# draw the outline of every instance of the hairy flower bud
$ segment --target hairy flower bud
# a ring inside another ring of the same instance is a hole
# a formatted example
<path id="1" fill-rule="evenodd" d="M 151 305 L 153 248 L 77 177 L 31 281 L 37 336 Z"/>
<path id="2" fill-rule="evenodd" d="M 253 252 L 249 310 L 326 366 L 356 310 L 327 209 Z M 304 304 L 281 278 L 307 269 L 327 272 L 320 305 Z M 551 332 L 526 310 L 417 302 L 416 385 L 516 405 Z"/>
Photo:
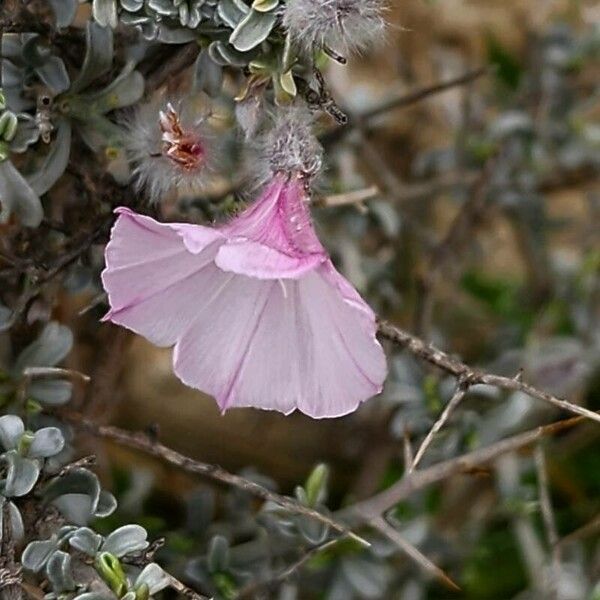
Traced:
<path id="1" fill-rule="evenodd" d="M 283 13 L 283 25 L 290 35 L 295 45 L 308 53 L 312 53 L 316 47 L 330 53 L 332 49 L 343 52 L 360 51 L 380 37 L 386 23 L 383 17 L 384 5 L 382 0 L 288 0 Z"/>
<path id="2" fill-rule="evenodd" d="M 312 117 L 308 109 L 302 103 L 289 107 L 281 108 L 273 115 L 272 124 L 258 139 L 258 157 L 254 169 L 256 177 L 261 183 L 269 180 L 278 173 L 290 174 L 295 173 L 307 178 L 312 178 L 317 175 L 322 166 L 323 150 L 313 131 Z"/>

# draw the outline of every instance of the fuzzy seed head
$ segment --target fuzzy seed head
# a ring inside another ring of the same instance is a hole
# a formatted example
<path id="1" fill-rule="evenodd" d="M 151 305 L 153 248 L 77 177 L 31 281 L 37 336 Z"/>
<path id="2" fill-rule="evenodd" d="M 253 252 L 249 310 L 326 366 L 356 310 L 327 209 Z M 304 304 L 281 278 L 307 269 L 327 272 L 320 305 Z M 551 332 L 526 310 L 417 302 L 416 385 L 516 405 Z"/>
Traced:
<path id="1" fill-rule="evenodd" d="M 194 99 L 186 97 L 167 101 L 163 98 L 140 106 L 126 126 L 127 131 L 124 141 L 127 152 L 134 165 L 134 175 L 137 188 L 145 193 L 151 202 L 158 202 L 176 189 L 196 193 L 201 192 L 209 182 L 215 159 L 215 141 L 207 120 L 208 115 L 205 109 L 198 106 Z"/>
<path id="2" fill-rule="evenodd" d="M 311 54 L 317 49 L 328 48 L 346 53 L 363 50 L 380 37 L 385 26 L 384 12 L 385 6 L 383 0 L 288 0 L 283 13 L 283 24 L 296 46 Z"/>
<path id="3" fill-rule="evenodd" d="M 258 175 L 262 180 L 267 180 L 277 173 L 294 174 L 300 175 L 306 178 L 313 178 L 320 170 L 322 165 L 323 149 L 312 131 L 313 120 L 309 111 L 304 105 L 298 104 L 293 106 L 279 109 L 272 118 L 272 125 L 261 137 L 259 141 L 259 153 Z"/>

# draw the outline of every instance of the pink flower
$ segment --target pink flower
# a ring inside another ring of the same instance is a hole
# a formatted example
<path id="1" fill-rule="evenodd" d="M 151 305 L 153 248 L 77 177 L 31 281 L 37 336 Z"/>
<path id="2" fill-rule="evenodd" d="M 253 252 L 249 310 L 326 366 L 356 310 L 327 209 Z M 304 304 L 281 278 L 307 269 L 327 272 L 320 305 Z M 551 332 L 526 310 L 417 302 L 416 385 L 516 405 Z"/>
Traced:
<path id="1" fill-rule="evenodd" d="M 164 224 L 125 208 L 116 209 L 119 214 L 106 250 L 106 268 L 101 276 L 112 308 L 105 318 L 135 331 L 159 346 L 174 346 L 174 371 L 185 384 L 212 394 L 223 411 L 231 407 L 249 406 L 289 413 L 296 409 L 315 418 L 342 416 L 356 409 L 361 402 L 380 392 L 386 375 L 386 358 L 376 338 L 375 314 L 347 281 L 336 270 L 313 230 L 302 178 L 276 175 L 257 201 L 229 223 L 219 228 L 174 223 Z"/>

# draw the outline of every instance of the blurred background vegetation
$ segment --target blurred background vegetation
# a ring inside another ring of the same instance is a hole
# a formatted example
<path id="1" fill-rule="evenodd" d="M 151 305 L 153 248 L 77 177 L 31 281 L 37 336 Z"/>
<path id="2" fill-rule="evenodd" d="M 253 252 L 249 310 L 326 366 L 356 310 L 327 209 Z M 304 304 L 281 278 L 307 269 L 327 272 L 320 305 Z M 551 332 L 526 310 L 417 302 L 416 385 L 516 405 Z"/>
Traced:
<path id="1" fill-rule="evenodd" d="M 322 196 L 378 187 L 366 200 L 319 207 L 314 212 L 321 238 L 338 265 L 378 313 L 475 366 L 512 377 L 522 368 L 525 381 L 594 410 L 600 410 L 600 89 L 600 11 L 598 3 L 572 0 L 406 0 L 390 2 L 388 35 L 381 45 L 345 66 L 330 63 L 324 71 L 333 96 L 350 120 L 342 129 L 326 117 L 320 123 L 328 170 L 319 183 Z M 384 392 L 350 416 L 325 422 L 240 408 L 221 416 L 212 399 L 185 387 L 172 375 L 170 353 L 110 324 L 97 323 L 105 310 L 97 280 L 105 238 L 101 232 L 89 252 L 67 268 L 66 287 L 48 289 L 29 307 L 29 324 L 51 315 L 71 328 L 76 342 L 64 365 L 92 376 L 88 387 L 75 390 L 74 406 L 91 419 L 137 430 L 157 430 L 163 443 L 193 457 L 242 473 L 288 495 L 322 462 L 329 466 L 327 506 L 332 510 L 369 497 L 403 477 L 407 443 L 417 446 L 453 393 L 451 378 L 388 345 L 390 373 Z M 399 531 L 461 586 L 456 592 L 433 580 L 388 543 L 376 540 L 371 551 L 343 541 L 311 558 L 284 581 L 249 597 L 343 600 L 352 599 L 600 599 L 600 428 L 585 423 L 543 441 L 542 448 L 559 543 L 552 545 L 540 508 L 540 473 L 533 448 L 509 454 L 483 468 L 457 475 L 412 495 L 393 510 Z M 207 484 L 141 454 L 80 435 L 76 452 L 98 454 L 101 479 L 121 503 L 117 512 L 95 524 L 101 532 L 133 520 L 146 527 L 152 537 L 166 536 L 156 560 L 194 588 L 217 598 L 234 598 L 247 580 L 278 572 L 320 537 L 312 532 L 291 542 L 285 526 L 255 513 L 259 505 L 244 494 Z M 509 393 L 479 386 L 468 394 L 423 459 L 423 467 L 557 418 L 559 413 L 519 392 Z M 223 217 L 242 201 L 230 191 L 235 174 L 209 197 L 175 197 L 161 207 L 162 217 L 193 221 Z M 50 219 L 74 226 L 80 174 L 76 169 L 54 191 Z M 467 82 L 407 103 L 408 93 L 472 72 Z M 232 119 L 234 78 L 230 77 L 217 101 L 225 119 Z M 559 553 L 559 583 L 549 592 L 542 576 Z M 185 69 L 166 85 L 174 90 L 184 86 L 191 74 Z M 76 23 L 85 23 L 85 4 Z M 23 326 L 22 346 L 30 334 Z"/>

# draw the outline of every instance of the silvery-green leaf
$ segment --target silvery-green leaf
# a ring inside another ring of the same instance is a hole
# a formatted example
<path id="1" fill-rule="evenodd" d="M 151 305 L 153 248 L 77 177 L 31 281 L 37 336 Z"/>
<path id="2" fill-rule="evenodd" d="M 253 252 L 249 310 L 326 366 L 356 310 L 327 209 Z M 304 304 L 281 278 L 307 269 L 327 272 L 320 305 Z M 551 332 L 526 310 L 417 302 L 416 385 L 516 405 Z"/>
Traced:
<path id="1" fill-rule="evenodd" d="M 164 16 L 176 17 L 178 14 L 178 10 L 175 6 L 173 0 L 149 0 L 148 5 L 149 7 Z"/>
<path id="2" fill-rule="evenodd" d="M 236 27 L 229 38 L 229 42 L 238 50 L 243 52 L 248 51 L 257 46 L 266 39 L 273 28 L 276 20 L 276 15 L 274 12 L 264 13 L 252 10 Z"/>
<path id="3" fill-rule="evenodd" d="M 69 328 L 55 321 L 52 321 L 46 325 L 36 340 L 24 349 L 19 355 L 15 363 L 14 371 L 21 374 L 26 367 L 45 367 L 54 366 L 64 359 L 71 349 L 73 344 L 73 334 Z"/>
<path id="4" fill-rule="evenodd" d="M 95 556 L 101 545 L 102 541 L 102 537 L 89 528 L 85 527 L 82 527 L 77 529 L 75 533 L 69 538 L 69 543 L 73 548 L 90 556 Z"/>
<path id="5" fill-rule="evenodd" d="M 121 600 L 136 600 L 137 596 L 136 592 L 132 591 L 128 591 L 124 596 L 122 596 Z"/>
<path id="6" fill-rule="evenodd" d="M 65 441 L 62 432 L 57 427 L 46 427 L 35 432 L 27 454 L 31 458 L 45 458 L 53 456 L 61 452 L 65 445 Z"/>
<path id="7" fill-rule="evenodd" d="M 169 44 L 180 44 L 189 42 L 195 40 L 197 37 L 197 33 L 193 30 L 185 28 L 177 28 L 168 26 L 163 23 L 161 23 L 158 28 L 157 36 L 157 40 Z"/>
<path id="8" fill-rule="evenodd" d="M 22 36 L 21 56 L 24 62 L 30 67 L 36 68 L 41 67 L 47 62 L 51 55 L 51 50 L 47 45 L 42 43 L 42 40 L 38 34 L 26 34 Z"/>
<path id="9" fill-rule="evenodd" d="M 29 146 L 37 142 L 40 134 L 39 127 L 34 117 L 25 113 L 22 113 L 18 115 L 19 122 L 16 134 L 10 144 L 10 151 L 16 153 L 22 153 L 26 151 Z"/>
<path id="10" fill-rule="evenodd" d="M 113 600 L 114 596 L 108 593 L 104 594 L 100 592 L 85 592 L 74 597 L 73 600 Z"/>
<path id="11" fill-rule="evenodd" d="M 57 128 L 57 134 L 53 144 L 38 170 L 31 175 L 27 177 L 29 184 L 36 193 L 41 196 L 51 189 L 64 172 L 69 160 L 71 144 L 71 125 L 69 121 L 65 119 L 61 119 L 58 123 Z"/>
<path id="12" fill-rule="evenodd" d="M 109 26 L 115 29 L 118 23 L 117 4 L 117 0 L 93 0 L 92 8 L 92 12 L 94 19 L 99 25 L 104 27 Z"/>
<path id="13" fill-rule="evenodd" d="M 205 49 L 199 53 L 194 66 L 193 81 L 193 89 L 197 91 L 203 91 L 212 97 L 216 97 L 221 90 L 223 81 L 223 69 L 210 58 L 208 51 Z"/>
<path id="14" fill-rule="evenodd" d="M 150 563 L 144 568 L 138 576 L 135 582 L 135 587 L 137 587 L 144 584 L 148 586 L 150 597 L 169 586 L 171 579 L 157 563 Z"/>
<path id="15" fill-rule="evenodd" d="M 71 570 L 71 556 L 65 552 L 59 550 L 50 557 L 46 565 L 46 572 L 54 592 L 58 594 L 74 590 L 76 586 L 73 577 Z"/>
<path id="16" fill-rule="evenodd" d="M 81 526 L 87 525 L 94 517 L 94 512 L 92 509 L 92 497 L 86 494 L 77 494 L 66 494 L 61 496 L 52 502 L 53 505 L 63 516 L 68 521 Z"/>
<path id="17" fill-rule="evenodd" d="M 49 0 L 55 14 L 57 28 L 61 28 L 68 27 L 72 22 L 74 20 L 78 5 L 78 0 Z"/>
<path id="18" fill-rule="evenodd" d="M 61 93 L 69 89 L 70 83 L 70 79 L 64 63 L 61 58 L 54 56 L 49 56 L 43 64 L 35 69 L 36 74 L 45 85 L 55 94 Z"/>
<path id="19" fill-rule="evenodd" d="M 38 227 L 43 218 L 43 210 L 40 199 L 24 178 L 9 160 L 0 161 L 0 224 L 7 221 L 11 213 L 15 212 L 23 226 L 34 227 Z"/>
<path id="20" fill-rule="evenodd" d="M 245 67 L 253 56 L 252 53 L 243 53 L 238 51 L 229 44 L 221 41 L 214 41 L 209 48 L 209 55 L 213 61 L 224 66 Z"/>
<path id="21" fill-rule="evenodd" d="M 225 571 L 228 569 L 230 559 L 229 542 L 223 535 L 215 535 L 211 540 L 209 545 L 207 557 L 207 563 L 209 570 L 213 573 Z"/>
<path id="22" fill-rule="evenodd" d="M 261 12 L 268 12 L 274 10 L 278 5 L 280 0 L 254 0 L 252 4 L 252 9 Z"/>
<path id="23" fill-rule="evenodd" d="M 218 46 L 219 53 L 227 63 L 229 66 L 236 67 L 245 67 L 253 57 L 254 53 L 250 52 L 240 52 L 231 45 L 224 42 L 215 42 Z"/>
<path id="24" fill-rule="evenodd" d="M 302 516 L 298 516 L 296 522 L 298 529 L 306 540 L 315 545 L 322 543 L 327 537 L 329 530 L 327 525 L 310 518 Z"/>
<path id="25" fill-rule="evenodd" d="M 21 35 L 18 33 L 4 33 L 0 39 L 0 53 L 3 59 L 8 59 L 12 61 L 19 61 L 21 57 L 23 43 Z M 2 84 L 5 84 L 4 80 Z"/>
<path id="26" fill-rule="evenodd" d="M 98 518 L 102 518 L 106 517 L 110 515 L 116 510 L 117 506 L 117 501 L 115 497 L 109 492 L 105 490 L 101 490 L 94 516 Z"/>
<path id="27" fill-rule="evenodd" d="M 87 469 L 80 468 L 71 470 L 66 476 L 53 479 L 45 488 L 43 494 L 46 503 L 57 502 L 66 496 L 81 496 L 87 499 L 88 509 L 91 515 L 96 510 L 98 503 L 101 489 L 100 484 L 96 475 Z M 80 508 L 74 506 L 75 501 L 72 508 Z"/>
<path id="28" fill-rule="evenodd" d="M 217 10 L 218 14 L 227 25 L 233 29 L 238 25 L 238 24 L 250 11 L 247 5 L 241 2 L 234 0 L 220 0 L 217 6 Z"/>
<path id="29" fill-rule="evenodd" d="M 58 551 L 58 544 L 56 538 L 54 537 L 48 540 L 30 542 L 22 553 L 21 561 L 25 569 L 35 572 L 41 571 L 54 552 Z"/>
<path id="30" fill-rule="evenodd" d="M 144 0 L 121 0 L 120 5 L 124 10 L 132 12 L 136 12 L 142 8 L 144 4 Z"/>
<path id="31" fill-rule="evenodd" d="M 145 24 L 150 22 L 151 17 L 142 13 L 138 14 L 132 13 L 133 14 L 125 13 L 120 14 L 120 19 L 122 23 L 133 26 Z"/>
<path id="32" fill-rule="evenodd" d="M 23 69 L 7 59 L 3 59 L 1 62 L 1 70 L 3 90 L 8 106 L 14 111 L 19 112 L 30 109 L 35 107 L 35 101 L 31 98 L 24 97 L 22 92 L 25 86 L 25 74 Z M 8 36 L 5 33 L 4 37 Z"/>
<path id="33" fill-rule="evenodd" d="M 71 536 L 75 534 L 75 533 L 79 528 L 75 526 L 71 525 L 67 525 L 60 527 L 57 533 L 57 538 L 59 545 L 66 541 L 70 539 Z"/>
<path id="34" fill-rule="evenodd" d="M 131 64 L 126 66 L 116 79 L 110 83 L 107 87 L 97 93 L 81 96 L 82 102 L 89 103 L 90 109 L 102 114 L 134 104 L 142 98 L 144 91 L 144 78 L 138 71 L 132 70 L 133 65 Z"/>
<path id="35" fill-rule="evenodd" d="M 10 523 L 10 533 L 11 539 L 18 543 L 22 541 L 24 537 L 24 525 L 20 511 L 14 503 L 5 499 L 4 497 L 0 496 L 0 541 L 2 540 L 3 530 L 4 504 L 8 501 L 8 508 Z"/>
<path id="36" fill-rule="evenodd" d="M 77 93 L 84 89 L 93 81 L 105 74 L 111 68 L 114 50 L 113 45 L 113 35 L 112 30 L 108 27 L 102 27 L 97 23 L 92 21 L 88 21 L 86 31 L 86 52 L 82 66 L 78 76 L 73 83 L 70 89 L 70 93 Z"/>
<path id="37" fill-rule="evenodd" d="M 3 495 L 9 497 L 19 497 L 28 494 L 33 488 L 40 474 L 40 465 L 38 461 L 23 457 L 16 450 L 11 450 L 3 455 L 3 459 L 7 466 L 6 478 L 4 482 L 3 489 L 0 490 Z"/>
<path id="38" fill-rule="evenodd" d="M 138 525 L 133 524 L 123 526 L 114 531 L 106 537 L 105 541 L 102 547 L 102 551 L 110 553 L 117 557 L 121 557 L 127 554 L 143 550 L 148 547 L 147 537 L 147 533 L 145 529 Z"/>
<path id="39" fill-rule="evenodd" d="M 69 401 L 72 395 L 73 386 L 71 381 L 56 379 L 39 379 L 29 384 L 28 389 L 28 394 L 35 399 L 44 404 L 50 406 L 58 406 L 63 405 Z"/>
<path id="40" fill-rule="evenodd" d="M 4 450 L 11 450 L 16 448 L 25 430 L 24 424 L 21 418 L 15 415 L 5 415 L 0 418 L 0 444 Z"/>

